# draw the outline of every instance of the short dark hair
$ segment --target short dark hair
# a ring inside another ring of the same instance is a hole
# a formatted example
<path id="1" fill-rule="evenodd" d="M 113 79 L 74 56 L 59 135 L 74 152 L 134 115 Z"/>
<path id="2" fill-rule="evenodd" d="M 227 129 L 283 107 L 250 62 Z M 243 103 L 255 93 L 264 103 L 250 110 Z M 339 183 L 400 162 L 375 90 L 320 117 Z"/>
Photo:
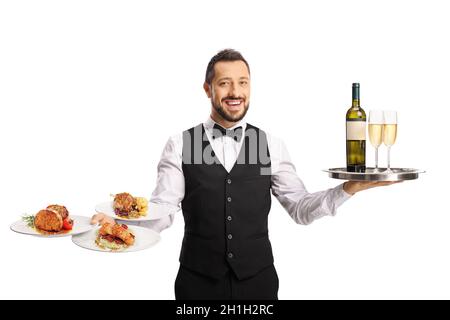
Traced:
<path id="1" fill-rule="evenodd" d="M 224 49 L 219 52 L 213 57 L 212 58 L 208 64 L 205 77 L 205 82 L 210 85 L 215 75 L 215 72 L 214 67 L 217 62 L 224 61 L 243 61 L 246 65 L 249 73 L 250 75 L 250 70 L 249 66 L 247 62 L 244 58 L 241 53 L 235 50 L 231 49 Z"/>

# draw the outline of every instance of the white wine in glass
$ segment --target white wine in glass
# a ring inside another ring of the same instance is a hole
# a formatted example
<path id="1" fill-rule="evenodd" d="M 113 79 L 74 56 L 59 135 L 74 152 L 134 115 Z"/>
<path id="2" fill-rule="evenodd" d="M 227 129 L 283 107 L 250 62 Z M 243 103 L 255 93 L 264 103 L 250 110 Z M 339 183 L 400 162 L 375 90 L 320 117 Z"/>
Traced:
<path id="1" fill-rule="evenodd" d="M 377 110 L 373 110 L 369 112 L 369 139 L 372 145 L 375 149 L 375 167 L 374 172 L 380 172 L 378 165 L 378 149 L 382 142 L 384 125 L 384 115 L 383 111 Z"/>
<path id="2" fill-rule="evenodd" d="M 397 135 L 397 124 L 386 124 L 384 125 L 383 136 L 383 142 L 386 146 L 390 147 L 395 144 L 396 139 Z"/>
<path id="3" fill-rule="evenodd" d="M 392 171 L 390 167 L 390 152 L 391 146 L 395 144 L 397 136 L 397 112 L 395 111 L 385 111 L 384 114 L 385 121 L 383 131 L 383 143 L 387 146 L 388 152 L 388 160 L 386 173 L 391 173 Z"/>

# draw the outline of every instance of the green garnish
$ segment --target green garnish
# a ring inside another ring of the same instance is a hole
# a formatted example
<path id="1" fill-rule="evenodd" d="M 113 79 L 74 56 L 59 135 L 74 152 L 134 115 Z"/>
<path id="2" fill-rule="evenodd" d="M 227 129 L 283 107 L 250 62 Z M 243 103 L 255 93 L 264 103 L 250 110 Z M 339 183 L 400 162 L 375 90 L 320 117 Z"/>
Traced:
<path id="1" fill-rule="evenodd" d="M 34 223 L 35 217 L 32 215 L 24 215 L 23 214 L 22 219 L 29 227 L 34 228 Z"/>

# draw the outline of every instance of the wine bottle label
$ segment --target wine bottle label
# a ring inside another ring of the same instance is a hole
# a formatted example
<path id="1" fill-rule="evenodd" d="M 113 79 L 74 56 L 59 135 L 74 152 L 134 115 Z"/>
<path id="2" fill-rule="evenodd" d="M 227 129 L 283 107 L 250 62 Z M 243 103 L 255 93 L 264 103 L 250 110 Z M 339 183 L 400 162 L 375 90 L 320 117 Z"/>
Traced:
<path id="1" fill-rule="evenodd" d="M 366 140 L 366 122 L 364 121 L 348 121 L 346 122 L 347 136 L 347 140 Z"/>

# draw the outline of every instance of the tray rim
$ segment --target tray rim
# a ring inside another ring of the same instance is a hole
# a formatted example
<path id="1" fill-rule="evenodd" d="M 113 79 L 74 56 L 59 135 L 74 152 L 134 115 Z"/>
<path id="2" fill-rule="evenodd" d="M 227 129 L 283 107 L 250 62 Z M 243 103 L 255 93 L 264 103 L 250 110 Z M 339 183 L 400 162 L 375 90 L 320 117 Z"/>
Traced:
<path id="1" fill-rule="evenodd" d="M 390 168 L 396 170 L 409 170 L 405 172 L 395 172 L 390 174 L 367 172 L 369 173 L 353 172 L 347 172 L 345 167 L 336 167 L 323 170 L 321 171 L 327 172 L 330 178 L 353 181 L 397 181 L 414 180 L 419 178 L 419 173 L 424 173 L 427 171 L 413 168 Z M 369 169 L 374 169 L 374 167 L 366 167 Z M 387 169 L 381 167 L 378 169 Z"/>

